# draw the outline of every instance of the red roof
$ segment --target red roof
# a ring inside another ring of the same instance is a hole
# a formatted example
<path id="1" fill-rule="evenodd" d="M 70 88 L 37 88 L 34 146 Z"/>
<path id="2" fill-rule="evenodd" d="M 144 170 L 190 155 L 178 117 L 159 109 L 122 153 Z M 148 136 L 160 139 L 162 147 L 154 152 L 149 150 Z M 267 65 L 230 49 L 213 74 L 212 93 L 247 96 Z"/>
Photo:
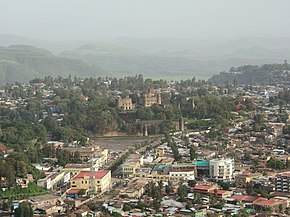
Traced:
<path id="1" fill-rule="evenodd" d="M 265 198 L 259 197 L 261 198 L 257 198 L 253 203 L 253 204 L 261 206 L 270 206 L 276 204 L 278 204 L 282 202 L 281 200 L 272 199 L 268 200 L 269 199 Z"/>
<path id="2" fill-rule="evenodd" d="M 217 194 L 219 195 L 223 195 L 225 193 L 230 193 L 230 191 L 224 190 L 217 190 Z"/>
<path id="3" fill-rule="evenodd" d="M 82 189 L 71 189 L 67 191 L 67 194 L 78 194 L 78 192 Z"/>
<path id="4" fill-rule="evenodd" d="M 282 173 L 277 176 L 285 176 L 290 177 L 290 172 L 284 172 L 286 173 Z"/>
<path id="5" fill-rule="evenodd" d="M 280 155 L 276 156 L 278 159 L 288 159 L 289 157 L 289 155 Z"/>
<path id="6" fill-rule="evenodd" d="M 94 178 L 97 179 L 101 179 L 110 172 L 106 170 L 101 170 L 99 171 L 94 171 L 93 174 Z M 85 176 L 90 176 L 90 171 L 83 171 L 81 172 L 74 177 L 73 176 L 73 180 L 76 179 L 84 179 Z"/>
<path id="7" fill-rule="evenodd" d="M 203 185 L 199 185 L 195 186 L 193 190 L 199 190 L 208 191 L 214 189 L 215 189 L 217 188 L 213 186 Z"/>
<path id="8" fill-rule="evenodd" d="M 7 148 L 4 144 L 0 143 L 0 152 L 7 150 Z"/>
<path id="9" fill-rule="evenodd" d="M 257 198 L 258 197 L 246 195 L 234 195 L 230 198 L 232 198 L 239 201 L 248 202 L 254 202 Z"/>
<path id="10" fill-rule="evenodd" d="M 238 110 L 244 109 L 247 107 L 239 102 L 235 107 L 237 111 Z"/>
<path id="11" fill-rule="evenodd" d="M 252 170 L 246 170 L 241 173 L 245 174 L 251 174 L 252 172 Z"/>

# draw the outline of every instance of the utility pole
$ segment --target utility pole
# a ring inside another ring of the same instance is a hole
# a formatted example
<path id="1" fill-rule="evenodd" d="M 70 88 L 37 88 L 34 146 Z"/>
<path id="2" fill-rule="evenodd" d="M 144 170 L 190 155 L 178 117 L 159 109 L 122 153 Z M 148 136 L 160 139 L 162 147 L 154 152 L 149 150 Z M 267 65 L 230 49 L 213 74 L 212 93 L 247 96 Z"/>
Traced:
<path id="1" fill-rule="evenodd" d="M 94 165 L 94 157 L 95 156 L 91 155 L 91 159 L 89 160 L 91 160 L 90 173 L 90 178 L 89 183 L 90 181 L 89 195 L 94 195 L 96 193 L 95 184 L 95 178 L 94 174 L 95 170 Z"/>

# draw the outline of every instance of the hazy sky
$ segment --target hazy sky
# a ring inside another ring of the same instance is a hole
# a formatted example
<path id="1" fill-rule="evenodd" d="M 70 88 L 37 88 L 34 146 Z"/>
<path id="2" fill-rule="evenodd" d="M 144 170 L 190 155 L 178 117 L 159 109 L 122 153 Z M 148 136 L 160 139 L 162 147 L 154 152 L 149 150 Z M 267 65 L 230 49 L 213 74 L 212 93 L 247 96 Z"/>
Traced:
<path id="1" fill-rule="evenodd" d="M 130 37 L 137 37 L 150 38 L 154 37 L 163 38 L 227 38 L 247 36 L 268 37 L 290 37 L 290 0 L 0 0 L 0 34 L 14 34 L 34 38 L 39 38 L 53 40 L 85 40 L 111 38 L 121 37 L 125 36 Z"/>

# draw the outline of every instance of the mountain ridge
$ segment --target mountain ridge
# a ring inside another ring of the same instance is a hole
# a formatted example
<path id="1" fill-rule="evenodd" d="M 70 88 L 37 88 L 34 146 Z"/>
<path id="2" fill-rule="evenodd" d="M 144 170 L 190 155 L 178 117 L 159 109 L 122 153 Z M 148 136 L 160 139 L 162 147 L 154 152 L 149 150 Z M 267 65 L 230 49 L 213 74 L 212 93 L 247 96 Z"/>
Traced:
<path id="1" fill-rule="evenodd" d="M 71 59 L 64 57 L 60 57 L 56 56 L 49 51 L 31 46 L 23 45 L 14 45 L 7 47 L 0 47 L 0 83 L 6 83 L 18 81 L 21 82 L 27 82 L 32 79 L 36 77 L 55 76 L 53 77 L 62 76 L 75 75 L 81 77 L 96 77 L 96 75 L 101 76 L 100 69 L 99 70 L 94 66 L 84 63 L 80 60 Z"/>

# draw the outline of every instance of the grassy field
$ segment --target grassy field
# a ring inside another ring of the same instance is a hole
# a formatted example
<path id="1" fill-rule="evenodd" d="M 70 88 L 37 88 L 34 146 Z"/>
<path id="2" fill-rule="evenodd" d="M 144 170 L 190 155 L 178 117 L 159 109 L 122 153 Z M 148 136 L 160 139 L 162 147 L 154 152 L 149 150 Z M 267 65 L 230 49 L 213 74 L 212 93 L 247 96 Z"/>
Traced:
<path id="1" fill-rule="evenodd" d="M 117 151 L 123 151 L 130 148 L 134 147 L 135 144 L 138 144 L 146 141 L 150 139 L 147 137 L 129 137 L 121 136 L 119 137 L 100 137 L 95 139 L 94 142 L 95 145 L 99 145 L 102 148 L 106 148 L 110 150 Z"/>

